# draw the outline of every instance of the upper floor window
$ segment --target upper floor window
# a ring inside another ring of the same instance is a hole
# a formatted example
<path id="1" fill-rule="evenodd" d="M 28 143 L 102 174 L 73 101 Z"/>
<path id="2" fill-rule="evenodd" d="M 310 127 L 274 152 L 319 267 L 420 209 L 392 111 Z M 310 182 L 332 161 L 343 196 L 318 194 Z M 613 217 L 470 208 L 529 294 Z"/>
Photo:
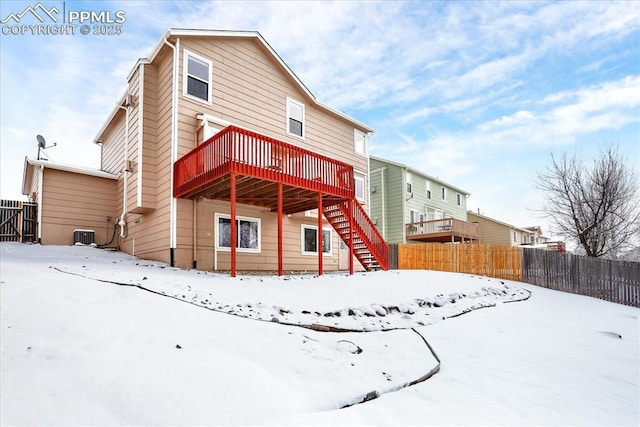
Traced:
<path id="1" fill-rule="evenodd" d="M 184 52 L 184 71 L 183 94 L 186 96 L 191 97 L 204 102 L 211 103 L 211 91 L 212 69 L 212 62 L 209 60 L 186 50 Z"/>
<path id="2" fill-rule="evenodd" d="M 412 193 L 412 177 L 410 173 L 406 173 L 406 192 L 408 193 Z"/>
<path id="3" fill-rule="evenodd" d="M 513 242 L 517 242 L 517 232 L 515 231 L 513 231 Z"/>
<path id="4" fill-rule="evenodd" d="M 304 104 L 287 97 L 286 111 L 287 117 L 287 134 L 293 135 L 297 137 L 304 138 L 305 132 L 305 108 Z"/>
<path id="5" fill-rule="evenodd" d="M 442 200 L 446 200 L 447 198 L 447 189 L 444 187 L 442 187 L 441 190 L 441 198 Z"/>
<path id="6" fill-rule="evenodd" d="M 363 156 L 367 156 L 367 138 L 366 134 L 354 128 L 354 149 L 355 153 Z"/>
<path id="7" fill-rule="evenodd" d="M 355 186 L 355 195 L 357 200 L 364 202 L 365 198 L 365 176 L 361 174 L 354 174 Z"/>
<path id="8" fill-rule="evenodd" d="M 428 180 L 426 183 L 426 196 L 427 200 L 431 200 L 432 199 L 431 184 Z"/>
<path id="9" fill-rule="evenodd" d="M 457 206 L 462 206 L 462 198 L 461 194 L 456 194 L 456 202 Z"/>

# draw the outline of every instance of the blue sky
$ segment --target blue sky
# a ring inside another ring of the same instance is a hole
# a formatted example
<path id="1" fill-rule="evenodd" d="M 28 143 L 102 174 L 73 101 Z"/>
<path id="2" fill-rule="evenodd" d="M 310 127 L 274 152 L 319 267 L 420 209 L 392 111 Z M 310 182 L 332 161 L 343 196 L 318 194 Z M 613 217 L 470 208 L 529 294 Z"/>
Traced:
<path id="1" fill-rule="evenodd" d="M 153 1 L 91 2 L 42 0 L 43 7 L 71 11 L 125 11 L 122 35 L 0 35 L 1 113 L 1 198 L 20 198 L 23 158 L 36 155 L 36 133 L 59 145 L 47 151 L 52 160 L 99 168 L 99 151 L 92 141 L 126 85 L 126 77 L 138 58 L 147 56 L 168 27 L 258 30 L 320 101 L 342 111 L 377 130 L 370 143 L 370 154 L 406 164 L 470 192 L 468 208 L 518 226 L 541 225 L 546 233 L 549 225 L 532 210 L 542 205 L 542 195 L 534 186 L 535 175 L 549 163 L 550 153 L 575 153 L 589 160 L 606 144 L 614 142 L 633 167 L 640 172 L 640 2 L 440 2 L 223 2 Z M 0 20 L 39 2 L 1 1 Z M 39 23 L 27 15 L 21 23 Z"/>

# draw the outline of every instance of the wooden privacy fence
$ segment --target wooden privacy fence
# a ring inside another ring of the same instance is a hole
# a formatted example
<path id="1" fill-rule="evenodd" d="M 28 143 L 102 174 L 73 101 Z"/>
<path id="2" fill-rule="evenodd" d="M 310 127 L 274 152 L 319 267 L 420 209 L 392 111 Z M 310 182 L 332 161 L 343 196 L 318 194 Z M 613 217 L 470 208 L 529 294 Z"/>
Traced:
<path id="1" fill-rule="evenodd" d="M 38 204 L 4 199 L 0 201 L 0 242 L 31 242 L 36 241 L 37 237 L 36 231 L 37 223 L 37 205 Z"/>
<path id="2" fill-rule="evenodd" d="M 640 263 L 594 258 L 530 248 L 476 244 L 459 245 L 431 243 L 433 244 L 389 244 L 389 269 L 424 269 L 473 274 L 524 282 L 551 289 L 590 296 L 621 304 L 640 307 Z"/>
<path id="3" fill-rule="evenodd" d="M 579 256 L 568 253 L 558 253 L 528 248 L 524 248 L 522 256 L 523 260 L 523 277 L 522 281 L 547 288 L 589 296 L 636 307 L 640 307 L 640 263 Z"/>
<path id="4" fill-rule="evenodd" d="M 522 257 L 518 247 L 477 244 L 456 245 L 450 244 L 397 244 L 397 252 L 392 250 L 393 256 L 397 256 L 397 269 L 424 269 L 482 275 L 498 278 L 520 281 L 522 280 Z"/>

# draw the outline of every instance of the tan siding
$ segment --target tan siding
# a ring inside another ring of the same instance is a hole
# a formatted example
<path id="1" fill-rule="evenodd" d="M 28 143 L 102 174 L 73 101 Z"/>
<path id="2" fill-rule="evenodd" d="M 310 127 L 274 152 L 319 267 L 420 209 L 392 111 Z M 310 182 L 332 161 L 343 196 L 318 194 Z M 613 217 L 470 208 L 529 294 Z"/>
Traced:
<path id="1" fill-rule="evenodd" d="M 102 136 L 101 161 L 101 169 L 107 172 L 118 175 L 123 170 L 124 148 L 125 122 L 125 114 L 123 110 L 119 110 L 113 120 L 105 131 Z"/>
<path id="2" fill-rule="evenodd" d="M 237 268 L 241 271 L 277 271 L 277 214 L 258 208 L 239 204 L 237 216 L 259 218 L 261 222 L 261 253 L 249 253 L 237 252 Z M 197 242 L 197 256 L 198 268 L 208 270 L 214 270 L 215 244 L 215 213 L 229 214 L 229 203 L 220 201 L 203 200 L 198 202 L 197 225 L 198 229 Z M 302 255 L 301 244 L 301 224 L 317 226 L 317 219 L 301 216 L 285 217 L 283 219 L 283 267 L 285 271 L 317 271 L 318 259 L 316 255 Z M 339 244 L 337 234 L 333 230 L 332 235 L 332 255 L 323 257 L 323 266 L 326 271 L 338 270 L 338 252 Z M 218 251 L 218 270 L 230 270 L 230 252 Z M 325 222 L 324 227 L 331 227 Z"/>
<path id="3" fill-rule="evenodd" d="M 73 245 L 73 229 L 91 229 L 95 231 L 96 243 L 100 244 L 105 243 L 110 239 L 113 231 L 117 209 L 115 205 L 115 194 L 117 182 L 114 180 L 49 169 L 44 170 L 44 179 L 42 208 L 42 244 Z M 111 221 L 107 223 L 106 216 L 111 216 Z"/>
<path id="4" fill-rule="evenodd" d="M 507 226 L 474 214 L 472 212 L 468 212 L 467 216 L 468 218 L 468 222 L 477 222 L 480 226 L 480 243 L 486 244 L 505 245 L 513 245 L 511 228 Z"/>
<path id="5" fill-rule="evenodd" d="M 213 102 L 211 106 L 182 96 L 182 73 L 180 79 L 180 156 L 193 148 L 193 135 L 197 126 L 196 115 L 203 112 L 313 151 L 350 163 L 358 170 L 368 171 L 367 159 L 355 154 L 353 143 L 353 125 L 335 115 L 315 106 L 281 68 L 268 56 L 257 41 L 244 39 L 214 39 L 192 38 L 181 40 L 181 53 L 180 70 L 182 68 L 185 49 L 209 59 L 213 62 Z M 287 95 L 305 104 L 305 141 L 286 134 L 286 101 Z"/>
<path id="6" fill-rule="evenodd" d="M 178 158 L 195 146 L 195 130 L 198 125 L 197 114 L 206 113 L 253 130 L 352 164 L 360 171 L 368 171 L 367 159 L 353 152 L 353 125 L 343 118 L 315 105 L 258 41 L 249 39 L 181 37 L 178 66 Z M 171 183 L 171 153 L 173 57 L 171 48 L 163 47 L 152 64 L 144 65 L 143 122 L 139 127 L 140 105 L 133 105 L 130 116 L 129 158 L 135 161 L 134 171 L 129 177 L 127 227 L 127 236 L 119 241 L 122 250 L 146 258 L 169 262 Z M 277 215 L 260 208 L 238 205 L 238 215 L 261 218 L 261 254 L 238 253 L 238 270 L 275 270 L 277 266 Z M 184 49 L 210 59 L 213 63 L 212 106 L 182 96 Z M 214 212 L 229 213 L 229 203 L 205 200 L 198 203 L 197 228 L 197 259 L 199 268 L 213 269 Z M 295 215 L 284 219 L 285 270 L 317 270 L 317 256 L 301 256 L 301 223 L 317 225 L 316 219 Z M 175 261 L 177 266 L 190 267 L 193 260 L 193 200 L 177 200 L 177 235 Z M 109 143 L 103 146 L 103 163 L 115 173 L 121 173 L 124 156 L 124 114 L 119 114 L 104 134 Z M 286 134 L 286 101 L 287 95 L 305 104 L 306 139 L 302 141 Z M 324 269 L 329 270 L 338 269 L 338 235 L 333 231 L 332 257 L 324 257 Z M 224 270 L 229 269 L 229 253 L 218 252 L 218 268 Z M 130 82 L 130 93 L 140 93 L 139 71 L 135 71 Z M 117 182 L 116 212 L 122 208 L 123 178 Z M 142 161 L 138 149 L 138 129 L 142 129 Z M 141 184 L 136 172 L 141 162 L 143 171 Z M 138 185 L 142 185 L 142 203 L 138 196 Z"/>

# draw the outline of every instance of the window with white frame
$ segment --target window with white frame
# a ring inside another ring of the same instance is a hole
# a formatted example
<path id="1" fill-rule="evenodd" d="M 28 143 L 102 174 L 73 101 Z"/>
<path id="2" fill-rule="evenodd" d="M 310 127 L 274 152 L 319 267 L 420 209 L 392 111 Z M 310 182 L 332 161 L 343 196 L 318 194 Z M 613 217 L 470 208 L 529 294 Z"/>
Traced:
<path id="1" fill-rule="evenodd" d="M 211 103 L 212 62 L 205 58 L 184 49 L 184 61 L 183 68 L 184 72 L 183 93 L 184 95 L 207 103 Z"/>
<path id="2" fill-rule="evenodd" d="M 456 202 L 457 206 L 462 206 L 462 198 L 461 194 L 456 194 Z"/>
<path id="3" fill-rule="evenodd" d="M 431 182 L 430 181 L 426 181 L 426 196 L 427 200 L 431 200 L 432 198 L 431 186 Z"/>
<path id="4" fill-rule="evenodd" d="M 446 200 L 447 198 L 447 189 L 444 187 L 442 187 L 441 190 L 441 198 L 442 200 Z"/>
<path id="5" fill-rule="evenodd" d="M 287 97 L 286 104 L 287 121 L 286 128 L 288 134 L 301 138 L 304 138 L 305 132 L 305 105 L 293 99 Z"/>
<path id="6" fill-rule="evenodd" d="M 354 149 L 355 153 L 363 156 L 367 156 L 367 138 L 366 134 L 354 128 Z"/>
<path id="7" fill-rule="evenodd" d="M 425 214 L 416 210 L 410 210 L 410 223 L 414 223 L 421 222 L 425 221 Z"/>
<path id="8" fill-rule="evenodd" d="M 301 227 L 301 251 L 303 255 L 317 255 L 318 253 L 317 226 L 303 224 Z M 332 251 L 332 230 L 329 228 L 322 228 L 322 249 L 323 255 L 331 255 Z"/>
<path id="9" fill-rule="evenodd" d="M 354 174 L 355 188 L 355 193 L 356 199 L 362 202 L 365 201 L 365 176 L 361 174 L 356 173 Z"/>
<path id="10" fill-rule="evenodd" d="M 517 242 L 517 232 L 515 231 L 513 231 L 513 242 Z"/>
<path id="11" fill-rule="evenodd" d="M 260 252 L 261 246 L 260 238 L 261 234 L 261 222 L 259 218 L 253 218 L 236 216 L 236 247 L 239 252 Z M 216 214 L 215 218 L 216 224 L 216 248 L 222 250 L 230 250 L 231 246 L 231 220 L 229 215 L 220 214 Z"/>
<path id="12" fill-rule="evenodd" d="M 408 193 L 412 193 L 412 177 L 410 173 L 406 173 L 406 192 Z"/>

